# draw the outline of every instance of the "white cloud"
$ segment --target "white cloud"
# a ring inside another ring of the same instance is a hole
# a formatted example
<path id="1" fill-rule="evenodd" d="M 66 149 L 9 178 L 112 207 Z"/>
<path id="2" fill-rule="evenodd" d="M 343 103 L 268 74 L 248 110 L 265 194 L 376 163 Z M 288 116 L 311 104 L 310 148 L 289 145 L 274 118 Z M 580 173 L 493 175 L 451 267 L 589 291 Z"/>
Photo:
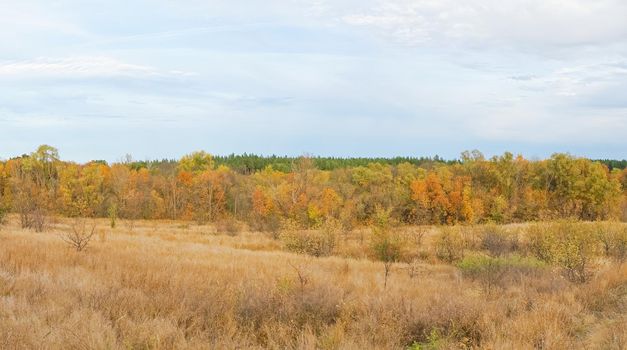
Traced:
<path id="1" fill-rule="evenodd" d="M 188 74 L 180 71 L 171 71 L 167 73 L 162 73 L 155 69 L 147 66 L 128 63 L 109 57 L 87 56 L 80 57 L 56 58 L 43 57 L 32 60 L 12 62 L 0 62 L 0 76 L 29 77 L 51 77 L 72 78 L 105 77 L 124 76 L 128 77 L 147 76 L 161 76 L 166 74 L 177 75 L 184 75 Z"/>
<path id="2" fill-rule="evenodd" d="M 429 140 L 440 149 L 484 148 L 498 143 L 505 148 L 513 143 L 546 144 L 547 153 L 555 151 L 554 142 L 585 147 L 608 147 L 610 154 L 622 156 L 627 128 L 627 0 L 269 0 L 264 2 L 204 0 L 153 0 L 89 2 L 74 0 L 0 1 L 0 119 L 9 145 L 25 138 L 19 134 L 29 127 L 51 135 L 47 128 L 56 126 L 61 140 L 78 127 L 95 135 L 153 127 L 184 141 L 157 145 L 188 152 L 188 133 L 171 131 L 174 124 L 198 133 L 199 145 L 209 140 L 234 152 L 246 138 L 248 151 L 259 151 L 273 135 L 297 135 L 276 152 L 303 150 L 303 140 L 312 140 L 310 151 L 343 149 L 347 144 L 336 140 L 378 140 L 374 142 L 354 142 L 375 153 L 384 149 L 411 152 Z M 153 137 L 136 138 L 132 140 L 154 146 Z M 241 137 L 241 129 L 249 129 L 250 137 Z M 83 144 L 92 140 L 81 135 Z M 316 146 L 319 139 L 331 140 Z"/>
<path id="3" fill-rule="evenodd" d="M 621 42 L 627 39 L 627 2 L 622 0 L 601 0 L 597 1 L 581 0 L 506 0 L 374 0 L 370 10 L 358 13 L 349 13 L 342 16 L 343 20 L 349 24 L 374 28 L 405 44 L 418 44 L 436 41 L 440 44 L 450 44 L 476 46 L 497 45 L 531 47 L 562 46 L 589 44 L 595 45 Z"/>
<path id="4" fill-rule="evenodd" d="M 533 91 L 543 91 L 549 94 L 550 97 L 569 98 L 575 98 L 580 99 L 585 97 L 602 93 L 607 93 L 617 89 L 624 90 L 624 85 L 627 81 L 627 61 L 618 60 L 614 61 L 570 65 L 565 65 L 545 75 L 540 75 L 517 77 L 513 77 L 509 78 L 516 81 L 521 88 Z M 627 98 L 625 98 L 625 104 L 627 107 Z"/>

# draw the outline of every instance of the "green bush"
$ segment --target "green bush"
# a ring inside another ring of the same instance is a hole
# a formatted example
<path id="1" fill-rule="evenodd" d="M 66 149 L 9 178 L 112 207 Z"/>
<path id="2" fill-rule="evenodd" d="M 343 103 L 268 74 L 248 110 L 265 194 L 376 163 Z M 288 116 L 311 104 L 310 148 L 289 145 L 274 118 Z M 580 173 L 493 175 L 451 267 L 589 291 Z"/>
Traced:
<path id="1" fill-rule="evenodd" d="M 548 263 L 555 264 L 563 268 L 567 277 L 572 281 L 577 282 L 583 282 L 587 281 L 590 275 L 590 266 L 594 257 L 598 250 L 598 241 L 590 225 L 582 223 L 564 221 L 550 224 L 539 224 L 531 226 L 528 231 L 528 238 L 529 250 L 539 259 Z"/>

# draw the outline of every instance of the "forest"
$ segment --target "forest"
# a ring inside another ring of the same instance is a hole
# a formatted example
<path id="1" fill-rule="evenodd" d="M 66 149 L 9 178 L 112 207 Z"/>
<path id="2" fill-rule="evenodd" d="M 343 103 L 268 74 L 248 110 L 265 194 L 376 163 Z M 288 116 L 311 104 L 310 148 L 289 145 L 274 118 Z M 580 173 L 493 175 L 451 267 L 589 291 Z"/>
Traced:
<path id="1" fill-rule="evenodd" d="M 246 156 L 215 157 L 203 151 L 193 152 L 176 161 L 137 162 L 130 159 L 109 165 L 101 160 L 80 164 L 60 160 L 58 149 L 43 144 L 32 153 L 0 162 L 0 203 L 3 211 L 19 213 L 23 227 L 41 226 L 47 215 L 60 215 L 68 217 L 103 217 L 127 219 L 168 219 L 191 220 L 202 223 L 230 220 L 246 222 L 258 230 L 278 230 L 282 227 L 316 228 L 328 221 L 334 221 L 347 230 L 372 224 L 377 210 L 387 210 L 396 223 L 410 225 L 427 224 L 440 225 L 494 223 L 498 224 L 556 219 L 603 220 L 627 220 L 627 168 L 614 167 L 611 171 L 607 164 L 621 164 L 613 161 L 594 161 L 565 154 L 555 154 L 545 160 L 530 160 L 508 153 L 487 159 L 478 151 L 463 152 L 459 161 L 445 161 L 439 158 L 362 158 L 348 159 L 301 157 L 297 158 Z"/>

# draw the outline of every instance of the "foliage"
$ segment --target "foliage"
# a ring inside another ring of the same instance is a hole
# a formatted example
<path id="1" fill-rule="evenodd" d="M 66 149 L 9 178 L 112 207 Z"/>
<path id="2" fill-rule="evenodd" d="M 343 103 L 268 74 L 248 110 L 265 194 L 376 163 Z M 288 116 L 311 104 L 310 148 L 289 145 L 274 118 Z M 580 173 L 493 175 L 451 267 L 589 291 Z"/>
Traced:
<path id="1" fill-rule="evenodd" d="M 619 261 L 623 261 L 627 259 L 627 227 L 622 227 L 613 223 L 603 223 L 596 226 L 596 236 L 602 245 L 602 250 L 605 256 L 610 257 Z"/>
<path id="2" fill-rule="evenodd" d="M 374 227 L 372 230 L 372 236 L 370 246 L 371 251 L 374 258 L 385 263 L 390 263 L 400 261 L 403 255 L 403 239 L 397 232 L 390 229 L 386 229 L 379 227 Z"/>
<path id="3" fill-rule="evenodd" d="M 437 257 L 446 262 L 454 262 L 464 258 L 465 243 L 459 227 L 442 227 L 435 243 L 436 253 Z"/>
<path id="4" fill-rule="evenodd" d="M 389 210 L 390 219 L 401 224 L 431 224 L 442 225 L 536 221 L 555 218 L 572 218 L 584 220 L 627 219 L 627 172 L 616 169 L 610 172 L 604 164 L 557 153 L 547 160 L 532 161 L 507 153 L 487 159 L 479 151 L 465 152 L 460 161 L 444 161 L 438 158 L 376 158 L 264 157 L 251 155 L 215 157 L 204 151 L 194 152 L 178 160 L 148 161 L 134 161 L 129 156 L 126 161 L 110 164 L 98 161 L 81 164 L 61 161 L 57 150 L 45 144 L 30 154 L 0 162 L 0 193 L 4 203 L 20 216 L 23 227 L 41 230 L 47 216 L 58 214 L 73 217 L 110 217 L 109 209 L 116 204 L 118 218 L 132 221 L 140 219 L 171 219 L 194 220 L 201 224 L 220 221 L 228 216 L 247 222 L 251 228 L 277 234 L 283 221 L 292 220 L 301 229 L 318 228 L 329 219 L 340 220 L 345 231 L 371 224 L 376 220 L 377 208 Z"/>
<path id="5" fill-rule="evenodd" d="M 528 234 L 529 243 L 529 247 L 532 253 L 539 259 L 546 262 L 556 264 L 564 269 L 567 277 L 571 280 L 577 282 L 586 282 L 590 276 L 590 266 L 595 255 L 598 251 L 598 242 L 597 238 L 589 225 L 573 222 L 566 221 L 562 222 L 547 224 L 538 224 L 530 227 Z"/>
<path id="6" fill-rule="evenodd" d="M 338 226 L 334 223 L 328 222 L 319 229 L 315 230 L 309 230 L 295 229 L 283 231 L 280 236 L 287 250 L 298 253 L 302 253 L 318 257 L 331 255 L 336 247 L 338 240 Z"/>
<path id="7" fill-rule="evenodd" d="M 391 272 L 391 267 L 393 263 L 401 260 L 404 254 L 404 241 L 400 234 L 399 230 L 393 229 L 390 218 L 390 211 L 379 208 L 377 208 L 375 222 L 372 228 L 372 233 L 370 245 L 370 251 L 373 258 L 384 263 L 384 288 L 387 287 L 388 278 Z"/>
<path id="8" fill-rule="evenodd" d="M 117 208 L 117 204 L 113 203 L 108 209 L 108 214 L 110 222 L 110 226 L 111 228 L 115 228 L 116 227 L 117 217 L 117 213 L 118 209 Z"/>
<path id="9" fill-rule="evenodd" d="M 373 163 L 395 166 L 402 164 L 411 164 L 415 166 L 427 166 L 433 164 L 455 164 L 456 160 L 444 160 L 436 155 L 435 157 L 405 157 L 383 158 L 348 158 L 326 157 L 314 157 L 313 162 L 318 169 L 327 171 L 344 168 L 349 168 L 363 166 Z M 270 156 L 263 156 L 251 154 L 246 154 L 238 155 L 233 154 L 226 156 L 213 156 L 216 165 L 224 165 L 242 174 L 249 174 L 257 172 L 269 167 L 285 172 L 291 171 L 293 163 L 298 159 L 297 157 L 279 156 L 274 155 Z"/>
<path id="10" fill-rule="evenodd" d="M 214 164 L 213 159 L 211 155 L 204 151 L 197 151 L 190 154 L 184 156 L 180 159 L 178 167 L 180 171 L 184 171 L 196 173 L 199 173 L 212 168 Z"/>
<path id="11" fill-rule="evenodd" d="M 287 250 L 297 253 L 302 253 L 318 257 L 331 255 L 336 244 L 336 237 L 334 234 L 320 230 L 298 230 L 296 231 L 288 231 L 281 234 L 281 238 Z"/>

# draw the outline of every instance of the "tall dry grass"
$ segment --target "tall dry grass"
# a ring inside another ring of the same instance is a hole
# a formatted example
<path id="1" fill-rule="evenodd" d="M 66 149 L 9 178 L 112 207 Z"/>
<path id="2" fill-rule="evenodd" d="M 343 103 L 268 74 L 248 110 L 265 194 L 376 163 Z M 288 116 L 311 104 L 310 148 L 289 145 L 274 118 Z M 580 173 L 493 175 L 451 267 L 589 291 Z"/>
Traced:
<path id="1" fill-rule="evenodd" d="M 367 257 L 367 233 L 357 232 L 339 238 L 334 256 L 316 258 L 282 251 L 281 242 L 257 233 L 222 234 L 212 227 L 175 222 L 137 222 L 111 229 L 105 220 L 97 222 L 98 235 L 83 252 L 76 252 L 59 237 L 70 228 L 70 220 L 58 219 L 49 232 L 39 233 L 19 229 L 15 218 L 10 217 L 6 226 L 0 227 L 0 348 L 5 349 L 333 349 L 481 348 L 490 349 L 624 349 L 627 345 L 627 266 L 616 260 L 608 258 L 597 265 L 595 275 L 585 284 L 569 282 L 556 267 L 530 273 L 518 270 L 496 289 L 487 294 L 479 280 L 465 277 L 455 265 L 438 262 L 435 257 L 436 232 L 418 242 L 408 239 L 410 250 L 429 251 L 428 258 L 395 263 L 385 289 L 383 285 L 384 263 L 350 257 Z M 480 232 L 464 233 L 479 250 L 482 246 Z"/>

